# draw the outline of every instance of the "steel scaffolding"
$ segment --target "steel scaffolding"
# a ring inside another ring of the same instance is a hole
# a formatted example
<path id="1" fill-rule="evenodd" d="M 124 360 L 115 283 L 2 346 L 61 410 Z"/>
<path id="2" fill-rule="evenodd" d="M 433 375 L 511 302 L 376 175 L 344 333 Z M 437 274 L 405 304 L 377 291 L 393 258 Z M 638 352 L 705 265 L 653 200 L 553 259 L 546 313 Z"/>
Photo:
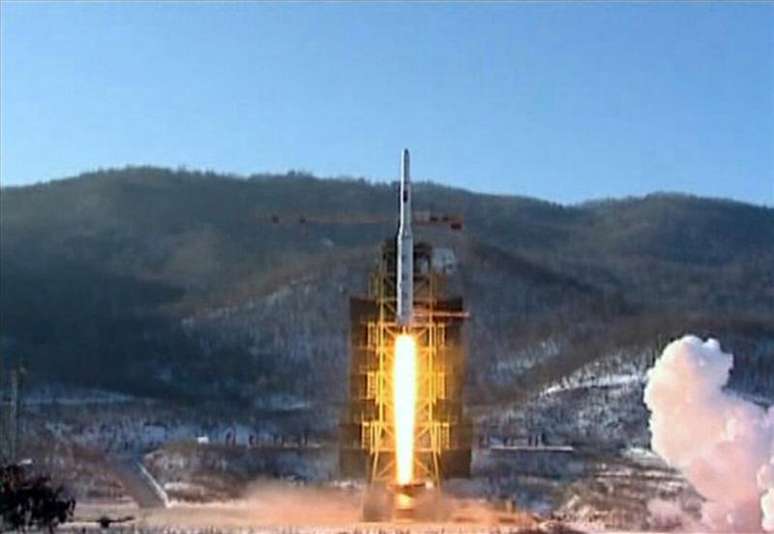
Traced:
<path id="1" fill-rule="evenodd" d="M 444 278 L 431 269 L 432 247 L 421 243 L 415 246 L 414 321 L 410 332 L 416 340 L 419 378 L 416 411 L 414 468 L 415 479 L 439 484 L 444 477 L 469 475 L 470 455 L 470 424 L 463 420 L 461 391 L 464 373 L 461 341 L 462 299 L 444 300 L 438 297 L 443 293 Z M 364 476 L 371 482 L 393 482 L 395 470 L 392 383 L 392 374 L 395 339 L 402 331 L 395 321 L 396 312 L 394 243 L 389 241 L 384 244 L 378 266 L 370 277 L 368 298 L 351 300 L 352 342 L 349 408 L 343 424 L 340 466 L 344 476 Z"/>

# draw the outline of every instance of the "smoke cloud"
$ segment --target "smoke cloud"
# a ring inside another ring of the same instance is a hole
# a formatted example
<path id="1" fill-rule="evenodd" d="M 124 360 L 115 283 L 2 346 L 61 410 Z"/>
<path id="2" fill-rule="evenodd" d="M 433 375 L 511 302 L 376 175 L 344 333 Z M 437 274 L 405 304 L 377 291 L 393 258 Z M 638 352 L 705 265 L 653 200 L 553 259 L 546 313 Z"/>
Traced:
<path id="1" fill-rule="evenodd" d="M 650 411 L 651 447 L 673 467 L 680 470 L 697 491 L 706 499 L 702 511 L 702 521 L 707 528 L 724 532 L 774 531 L 774 410 L 767 411 L 724 390 L 733 364 L 733 355 L 723 352 L 717 340 L 711 339 L 704 341 L 694 336 L 686 336 L 669 344 L 648 374 L 648 382 L 645 388 L 644 401 Z"/>

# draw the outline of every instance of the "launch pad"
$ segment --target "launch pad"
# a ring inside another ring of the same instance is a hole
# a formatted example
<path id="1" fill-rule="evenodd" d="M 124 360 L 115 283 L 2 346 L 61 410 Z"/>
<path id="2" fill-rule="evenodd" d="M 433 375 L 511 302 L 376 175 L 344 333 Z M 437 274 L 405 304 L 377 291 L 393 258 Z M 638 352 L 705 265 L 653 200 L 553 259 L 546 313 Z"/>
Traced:
<path id="1" fill-rule="evenodd" d="M 464 314 L 462 297 L 446 297 L 446 276 L 433 269 L 431 245 L 421 242 L 414 244 L 410 229 L 410 189 L 408 181 L 408 154 L 404 151 L 404 171 L 401 184 L 401 221 L 397 238 L 384 241 L 377 265 L 370 277 L 368 296 L 350 298 L 350 379 L 349 401 L 342 425 L 339 459 L 340 474 L 348 478 L 365 478 L 376 492 L 388 493 L 370 499 L 374 501 L 387 501 L 394 497 L 393 516 L 408 513 L 410 506 L 402 506 L 427 488 L 439 489 L 443 479 L 470 476 L 471 450 L 471 424 L 464 416 L 462 398 L 465 362 L 462 335 Z M 407 339 L 412 340 L 411 355 L 405 356 Z"/>

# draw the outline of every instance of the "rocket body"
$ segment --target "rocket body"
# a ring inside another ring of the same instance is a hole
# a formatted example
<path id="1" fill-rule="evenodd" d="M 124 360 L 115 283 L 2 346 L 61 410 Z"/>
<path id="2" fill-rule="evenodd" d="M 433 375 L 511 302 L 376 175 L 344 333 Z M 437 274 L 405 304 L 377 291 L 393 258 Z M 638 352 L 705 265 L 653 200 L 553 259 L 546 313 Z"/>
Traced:
<path id="1" fill-rule="evenodd" d="M 404 149 L 402 156 L 399 210 L 400 214 L 398 230 L 396 238 L 397 271 L 396 276 L 396 294 L 397 298 L 396 311 L 396 322 L 403 327 L 409 327 L 413 320 L 413 274 L 414 269 L 413 260 L 412 209 L 412 197 L 410 175 L 410 158 L 408 149 Z"/>

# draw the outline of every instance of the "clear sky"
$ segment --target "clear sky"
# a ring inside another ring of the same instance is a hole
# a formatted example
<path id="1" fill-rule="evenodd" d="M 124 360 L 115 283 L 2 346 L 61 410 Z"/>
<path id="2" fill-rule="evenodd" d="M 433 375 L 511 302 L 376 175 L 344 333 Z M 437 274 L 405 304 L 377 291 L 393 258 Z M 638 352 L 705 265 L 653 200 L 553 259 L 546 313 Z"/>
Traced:
<path id="1" fill-rule="evenodd" d="M 586 4 L 540 3 L 321 4 L 207 3 L 15 3 L 3 0 L 0 9 L 0 182 L 8 186 L 58 178 L 101 167 L 148 164 L 208 169 L 241 174 L 302 168 L 321 176 L 351 175 L 386 181 L 397 177 L 401 148 L 412 149 L 414 176 L 479 191 L 527 195 L 564 202 L 665 190 L 732 198 L 774 206 L 774 3 L 594 3 Z"/>

